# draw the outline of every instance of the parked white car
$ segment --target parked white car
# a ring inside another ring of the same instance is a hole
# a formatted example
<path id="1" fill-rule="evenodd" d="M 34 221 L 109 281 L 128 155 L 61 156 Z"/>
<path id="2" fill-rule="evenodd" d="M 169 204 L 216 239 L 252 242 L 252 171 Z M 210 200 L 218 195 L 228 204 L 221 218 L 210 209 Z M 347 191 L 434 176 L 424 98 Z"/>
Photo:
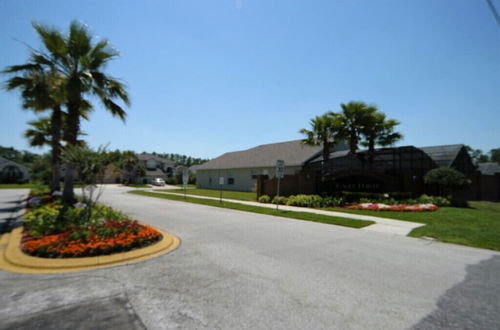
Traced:
<path id="1" fill-rule="evenodd" d="M 165 185 L 165 181 L 163 179 L 159 178 L 156 178 L 152 180 L 151 184 L 157 186 L 163 186 Z"/>

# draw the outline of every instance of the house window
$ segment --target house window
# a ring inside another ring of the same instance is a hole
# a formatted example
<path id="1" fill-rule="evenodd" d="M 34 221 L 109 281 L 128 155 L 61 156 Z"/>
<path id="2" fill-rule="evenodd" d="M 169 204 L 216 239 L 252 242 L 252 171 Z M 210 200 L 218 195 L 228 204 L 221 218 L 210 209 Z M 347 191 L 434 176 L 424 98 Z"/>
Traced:
<path id="1" fill-rule="evenodd" d="M 230 185 L 234 184 L 234 178 L 228 178 L 228 184 Z"/>

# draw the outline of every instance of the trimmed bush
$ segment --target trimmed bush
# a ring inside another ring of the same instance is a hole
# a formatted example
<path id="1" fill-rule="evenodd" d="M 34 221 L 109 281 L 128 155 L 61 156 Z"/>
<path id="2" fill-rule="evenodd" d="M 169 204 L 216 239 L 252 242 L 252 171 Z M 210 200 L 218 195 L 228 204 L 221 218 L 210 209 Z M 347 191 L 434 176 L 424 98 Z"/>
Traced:
<path id="1" fill-rule="evenodd" d="M 438 206 L 449 206 L 450 204 L 450 200 L 444 197 L 438 196 L 429 196 L 425 194 L 422 194 L 417 200 L 418 203 L 429 203 L 434 204 Z"/>
<path id="2" fill-rule="evenodd" d="M 274 204 L 284 205 L 287 204 L 288 198 L 283 196 L 275 196 L 272 201 L 273 205 Z"/>
<path id="3" fill-rule="evenodd" d="M 259 197 L 258 202 L 261 203 L 270 203 L 271 201 L 271 200 L 270 196 L 266 195 L 263 195 Z"/>
<path id="4" fill-rule="evenodd" d="M 336 197 L 330 196 L 325 196 L 327 197 L 323 197 L 323 207 L 340 207 L 345 205 L 345 201 L 343 197 L 340 196 Z"/>
<path id="5" fill-rule="evenodd" d="M 310 207 L 321 207 L 323 204 L 323 199 L 321 196 L 317 195 L 308 195 L 301 194 L 297 195 L 293 195 L 288 198 L 287 205 L 291 206 Z"/>

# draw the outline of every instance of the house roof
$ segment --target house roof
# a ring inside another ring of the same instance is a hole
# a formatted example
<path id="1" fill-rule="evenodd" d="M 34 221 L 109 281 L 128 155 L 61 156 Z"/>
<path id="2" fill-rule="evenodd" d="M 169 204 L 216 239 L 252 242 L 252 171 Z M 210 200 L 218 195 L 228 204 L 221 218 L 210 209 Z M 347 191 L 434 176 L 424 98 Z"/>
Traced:
<path id="1" fill-rule="evenodd" d="M 451 166 L 455 160 L 458 155 L 460 151 L 464 146 L 463 144 L 457 144 L 453 145 L 432 146 L 428 147 L 418 147 L 423 151 L 432 158 L 433 161 L 439 166 Z"/>
<path id="2" fill-rule="evenodd" d="M 299 166 L 322 150 L 321 146 L 313 146 L 303 145 L 301 140 L 293 140 L 284 142 L 261 145 L 245 150 L 226 153 L 218 157 L 198 166 L 197 170 L 227 169 L 246 168 L 253 168 L 272 167 L 276 166 L 276 160 L 285 160 L 285 166 Z"/>
<path id="3" fill-rule="evenodd" d="M 464 146 L 463 144 L 458 144 L 454 145 L 448 145 L 438 146 L 424 147 L 416 148 L 421 150 L 426 154 L 439 166 L 451 166 L 455 160 L 458 155 L 460 151 Z M 349 150 L 342 150 L 330 153 L 330 159 L 333 159 L 346 156 L 349 154 Z M 316 162 L 322 160 L 322 155 L 316 155 L 315 158 L 310 160 L 310 162 Z M 367 152 L 367 150 L 357 150 L 356 153 L 362 153 Z M 376 151 L 386 150 L 392 148 L 382 148 L 380 149 L 376 149 Z M 394 147 L 397 148 L 415 148 L 411 146 L 406 146 L 404 147 Z"/>
<path id="4" fill-rule="evenodd" d="M 495 175 L 496 173 L 500 173 L 500 164 L 499 164 L 495 162 L 485 162 L 483 163 L 479 163 L 478 166 L 478 171 L 483 175 Z"/>
<path id="5" fill-rule="evenodd" d="M 160 162 L 171 165 L 174 165 L 174 163 L 172 160 L 165 158 L 160 157 L 156 155 L 148 153 L 142 153 L 137 156 L 140 161 L 154 160 L 158 162 Z"/>
<path id="6" fill-rule="evenodd" d="M 146 170 L 145 172 L 145 176 L 148 177 L 164 177 L 165 175 L 165 174 L 162 170 L 158 169 L 154 169 L 156 170 Z"/>

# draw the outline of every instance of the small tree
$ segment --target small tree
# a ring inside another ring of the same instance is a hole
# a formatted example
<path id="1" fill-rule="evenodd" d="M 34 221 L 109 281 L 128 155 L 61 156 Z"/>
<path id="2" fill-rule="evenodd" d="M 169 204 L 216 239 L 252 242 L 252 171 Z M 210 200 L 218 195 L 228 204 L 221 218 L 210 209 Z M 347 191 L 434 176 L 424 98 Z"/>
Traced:
<path id="1" fill-rule="evenodd" d="M 425 175 L 424 180 L 425 183 L 431 186 L 437 187 L 438 191 L 441 196 L 449 196 L 453 191 L 457 190 L 464 189 L 470 186 L 471 182 L 464 174 L 452 168 L 446 167 L 442 167 L 436 168 L 431 170 Z"/>
<path id="2" fill-rule="evenodd" d="M 101 147 L 94 151 L 87 147 L 71 146 L 67 146 L 62 155 L 62 159 L 73 168 L 76 172 L 79 180 L 82 184 L 82 197 L 85 204 L 86 211 L 85 214 L 86 220 L 90 220 L 93 208 L 102 194 L 102 186 L 96 186 L 103 182 L 105 168 L 108 164 L 105 148 Z"/>

